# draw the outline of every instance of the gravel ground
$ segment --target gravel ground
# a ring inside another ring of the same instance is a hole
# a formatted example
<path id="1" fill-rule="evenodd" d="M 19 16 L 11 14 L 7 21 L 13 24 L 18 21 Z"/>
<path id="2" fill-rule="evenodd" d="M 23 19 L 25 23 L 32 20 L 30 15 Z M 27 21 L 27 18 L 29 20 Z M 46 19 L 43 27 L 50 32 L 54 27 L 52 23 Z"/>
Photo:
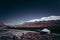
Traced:
<path id="1" fill-rule="evenodd" d="M 1 29 L 0 27 L 0 40 L 60 40 L 60 34 L 56 34 L 54 33 L 50 35 L 43 35 L 39 34 L 39 32 L 32 31 L 24 30 L 11 29 L 6 29 L 2 27 Z"/>

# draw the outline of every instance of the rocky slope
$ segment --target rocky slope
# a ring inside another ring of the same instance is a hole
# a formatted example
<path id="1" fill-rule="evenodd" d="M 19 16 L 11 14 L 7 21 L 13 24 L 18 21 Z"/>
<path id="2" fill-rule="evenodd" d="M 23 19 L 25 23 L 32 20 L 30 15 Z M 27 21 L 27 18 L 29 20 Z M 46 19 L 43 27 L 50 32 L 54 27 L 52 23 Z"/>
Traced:
<path id="1" fill-rule="evenodd" d="M 60 26 L 60 20 L 52 20 L 50 21 L 41 21 L 37 22 L 36 20 L 36 22 L 32 22 L 26 23 L 19 25 L 15 25 L 11 27 L 18 28 L 36 28 L 47 27 L 51 27 L 58 26 L 56 27 Z"/>

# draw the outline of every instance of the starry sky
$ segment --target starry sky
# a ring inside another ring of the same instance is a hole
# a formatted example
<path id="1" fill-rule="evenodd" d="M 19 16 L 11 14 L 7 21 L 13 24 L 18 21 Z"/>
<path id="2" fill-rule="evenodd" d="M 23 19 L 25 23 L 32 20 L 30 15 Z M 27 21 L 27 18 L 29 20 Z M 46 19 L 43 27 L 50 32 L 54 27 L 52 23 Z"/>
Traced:
<path id="1" fill-rule="evenodd" d="M 0 0 L 0 22 L 1 22 L 12 25 L 15 24 L 19 24 L 24 22 L 28 20 L 39 18 L 47 16 L 56 15 L 56 16 L 60 16 L 60 0 Z"/>

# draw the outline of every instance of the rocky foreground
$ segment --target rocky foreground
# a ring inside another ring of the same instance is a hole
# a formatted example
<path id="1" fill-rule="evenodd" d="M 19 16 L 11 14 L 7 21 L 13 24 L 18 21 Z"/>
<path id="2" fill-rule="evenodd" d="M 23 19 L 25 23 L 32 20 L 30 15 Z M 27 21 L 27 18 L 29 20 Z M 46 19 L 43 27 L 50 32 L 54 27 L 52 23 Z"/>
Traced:
<path id="1" fill-rule="evenodd" d="M 52 34 L 48 35 L 40 34 L 39 32 L 33 31 L 23 30 L 13 29 L 9 29 L 6 27 L 0 27 L 0 40 L 60 40 L 60 34 Z"/>
<path id="2" fill-rule="evenodd" d="M 11 30 L 6 31 L 8 30 L 4 30 L 7 32 L 4 32 L 0 33 L 0 40 L 60 40 L 60 36 L 58 35 L 53 35 L 55 34 L 51 35 L 45 35 L 38 33 L 40 32 L 31 31 L 19 30 L 9 29 Z"/>

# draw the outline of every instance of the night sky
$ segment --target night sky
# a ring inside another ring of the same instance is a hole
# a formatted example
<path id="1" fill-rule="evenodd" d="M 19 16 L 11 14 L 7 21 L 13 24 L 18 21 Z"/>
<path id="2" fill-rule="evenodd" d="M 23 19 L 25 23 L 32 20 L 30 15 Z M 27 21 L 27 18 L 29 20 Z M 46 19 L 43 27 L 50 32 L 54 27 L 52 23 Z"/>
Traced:
<path id="1" fill-rule="evenodd" d="M 49 16 L 53 15 L 60 16 L 60 1 L 58 0 L 0 0 L 0 22 L 3 22 L 7 24 L 19 24 L 24 22 L 28 20 L 34 19 L 38 18 L 37 19 L 42 17 Z"/>

